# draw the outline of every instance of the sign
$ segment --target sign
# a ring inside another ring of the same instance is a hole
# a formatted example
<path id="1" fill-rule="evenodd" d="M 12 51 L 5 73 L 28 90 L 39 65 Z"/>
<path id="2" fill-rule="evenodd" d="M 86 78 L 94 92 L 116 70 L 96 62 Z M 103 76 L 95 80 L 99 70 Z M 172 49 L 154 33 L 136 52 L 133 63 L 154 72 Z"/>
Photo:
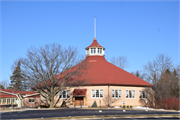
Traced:
<path id="1" fill-rule="evenodd" d="M 12 95 L 14 95 L 14 92 L 12 92 Z"/>
<path id="2" fill-rule="evenodd" d="M 123 100 L 123 104 L 125 104 L 125 100 Z"/>
<path id="3" fill-rule="evenodd" d="M 15 103 L 17 104 L 18 103 L 16 99 Z"/>
<path id="4" fill-rule="evenodd" d="M 101 100 L 99 100 L 100 105 L 101 104 Z"/>
<path id="5" fill-rule="evenodd" d="M 147 100 L 145 102 L 147 105 Z"/>

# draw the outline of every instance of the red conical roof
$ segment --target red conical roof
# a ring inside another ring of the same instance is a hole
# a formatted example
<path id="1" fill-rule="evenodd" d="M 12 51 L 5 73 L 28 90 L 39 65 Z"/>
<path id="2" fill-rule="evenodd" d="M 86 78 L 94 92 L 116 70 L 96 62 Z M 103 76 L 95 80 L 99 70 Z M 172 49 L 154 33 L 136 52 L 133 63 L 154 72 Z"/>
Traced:
<path id="1" fill-rule="evenodd" d="M 93 43 L 89 46 L 84 49 L 88 49 L 90 47 L 97 47 L 105 49 L 103 48 L 105 47 L 100 46 L 98 43 L 96 38 L 94 38 Z"/>
<path id="2" fill-rule="evenodd" d="M 92 55 L 94 56 L 86 56 L 86 58 L 83 62 L 87 63 L 87 69 L 82 69 L 83 73 L 86 73 L 79 76 L 81 78 L 76 78 L 76 76 L 71 77 L 74 79 L 84 80 L 89 82 L 85 84 L 88 85 L 113 85 L 130 86 L 143 86 L 143 87 L 147 86 L 152 87 L 153 85 L 141 79 L 126 71 L 112 64 L 107 61 L 106 60 L 104 56 Z M 96 39 L 94 39 L 93 43 L 88 47 L 86 49 L 90 47 L 100 47 L 105 48 L 98 44 Z M 70 67 L 70 71 L 79 66 L 81 63 L 71 68 Z"/>
<path id="3" fill-rule="evenodd" d="M 87 74 L 82 75 L 82 79 L 83 78 L 90 81 L 88 84 L 94 85 L 93 84 L 103 85 L 107 84 L 116 85 L 121 85 L 144 86 L 151 86 L 153 85 L 141 79 L 126 71 L 108 62 L 104 57 L 105 56 L 87 56 L 85 60 L 86 61 L 88 62 L 89 69 L 85 70 L 85 73 Z"/>

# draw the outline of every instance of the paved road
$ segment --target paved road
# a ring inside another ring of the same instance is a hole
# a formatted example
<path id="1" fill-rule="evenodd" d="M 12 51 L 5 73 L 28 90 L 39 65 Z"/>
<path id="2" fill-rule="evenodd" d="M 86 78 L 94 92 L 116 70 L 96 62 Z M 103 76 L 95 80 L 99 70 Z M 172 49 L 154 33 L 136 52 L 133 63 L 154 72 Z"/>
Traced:
<path id="1" fill-rule="evenodd" d="M 158 120 L 156 119 L 161 120 L 179 120 L 179 117 L 160 117 L 156 118 L 152 117 L 150 118 L 120 118 L 106 119 L 101 119 L 103 118 L 99 119 L 92 119 L 95 120 Z M 77 119 L 80 120 L 84 120 L 82 119 Z"/>
<path id="2" fill-rule="evenodd" d="M 101 111 L 100 113 L 98 109 L 87 109 L 67 108 L 68 109 L 64 109 L 46 110 L 29 110 L 25 111 L 13 112 L 2 113 L 1 115 L 1 119 L 21 119 L 38 118 L 43 118 L 60 117 L 65 117 L 82 116 L 92 116 L 109 115 L 115 115 L 113 116 L 120 115 L 133 115 L 154 114 L 180 114 L 177 112 L 153 111 L 135 110 L 126 110 L 126 112 L 121 111 L 123 110 L 113 109 L 106 109 Z"/>

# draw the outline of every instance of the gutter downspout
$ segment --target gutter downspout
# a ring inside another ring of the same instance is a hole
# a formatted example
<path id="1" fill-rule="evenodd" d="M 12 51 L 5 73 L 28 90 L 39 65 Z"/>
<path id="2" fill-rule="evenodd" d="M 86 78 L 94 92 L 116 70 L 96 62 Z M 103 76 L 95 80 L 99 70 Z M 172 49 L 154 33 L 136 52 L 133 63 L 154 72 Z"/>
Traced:
<path id="1" fill-rule="evenodd" d="M 108 85 L 108 110 L 110 106 L 109 103 L 109 83 Z"/>

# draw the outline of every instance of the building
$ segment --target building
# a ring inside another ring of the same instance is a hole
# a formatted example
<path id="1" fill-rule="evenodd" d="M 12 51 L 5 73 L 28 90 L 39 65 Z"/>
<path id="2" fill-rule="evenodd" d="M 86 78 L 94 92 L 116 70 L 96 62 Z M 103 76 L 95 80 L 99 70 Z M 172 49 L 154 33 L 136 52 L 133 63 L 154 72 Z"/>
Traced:
<path id="1" fill-rule="evenodd" d="M 60 106 L 64 100 L 65 101 L 66 101 L 69 106 L 74 106 L 74 105 L 78 106 L 82 105 L 91 107 L 95 100 L 97 104 L 97 105 L 106 106 L 119 106 L 124 104 L 127 105 L 135 106 L 139 106 L 143 105 L 140 101 L 141 99 L 145 99 L 149 96 L 144 92 L 143 92 L 146 87 L 151 88 L 152 86 L 151 84 L 137 77 L 118 67 L 106 61 L 105 57 L 105 48 L 98 44 L 96 38 L 94 38 L 93 43 L 89 46 L 85 48 L 86 50 L 86 59 L 84 60 L 88 61 L 88 65 L 91 66 L 90 68 L 85 71 L 87 75 L 82 75 L 82 78 L 87 78 L 88 75 L 90 80 L 90 82 L 78 88 L 71 88 L 66 90 L 60 91 L 58 95 L 55 96 L 56 106 Z"/>
<path id="2" fill-rule="evenodd" d="M 40 94 L 36 91 L 19 91 L 11 89 L 0 89 L 0 107 L 3 108 L 7 108 L 12 106 L 12 102 L 13 103 L 13 107 L 37 107 L 40 103 Z"/>

